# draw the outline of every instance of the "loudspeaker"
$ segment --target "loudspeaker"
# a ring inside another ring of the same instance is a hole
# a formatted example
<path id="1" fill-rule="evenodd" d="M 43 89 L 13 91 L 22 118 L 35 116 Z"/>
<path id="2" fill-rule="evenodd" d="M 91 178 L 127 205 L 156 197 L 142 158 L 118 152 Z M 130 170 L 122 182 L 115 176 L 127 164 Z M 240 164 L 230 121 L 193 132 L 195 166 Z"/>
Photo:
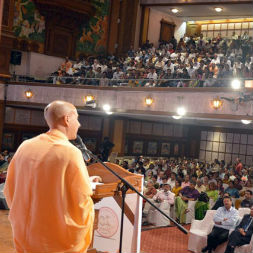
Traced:
<path id="1" fill-rule="evenodd" d="M 11 53 L 10 64 L 17 65 L 21 65 L 22 53 L 23 52 L 17 51 L 11 51 Z"/>

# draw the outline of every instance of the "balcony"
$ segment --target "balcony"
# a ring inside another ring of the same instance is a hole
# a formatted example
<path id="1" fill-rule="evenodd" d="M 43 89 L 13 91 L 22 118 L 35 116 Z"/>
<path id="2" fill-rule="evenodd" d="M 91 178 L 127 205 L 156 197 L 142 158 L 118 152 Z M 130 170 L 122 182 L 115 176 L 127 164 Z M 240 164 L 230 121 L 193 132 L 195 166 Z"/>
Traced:
<path id="1" fill-rule="evenodd" d="M 186 112 L 185 118 L 192 120 L 205 120 L 216 121 L 239 122 L 243 119 L 252 120 L 253 110 L 253 103 L 252 88 L 242 88 L 238 90 L 234 90 L 229 87 L 203 87 L 187 88 L 183 87 L 179 88 L 175 87 L 146 87 L 112 86 L 104 87 L 88 85 L 68 84 L 63 84 L 59 85 L 46 83 L 33 83 L 11 82 L 10 84 L 0 84 L 0 100 L 4 100 L 7 105 L 16 105 L 32 107 L 42 107 L 54 100 L 65 100 L 71 102 L 84 112 L 91 114 L 104 114 L 103 106 L 106 104 L 110 106 L 110 110 L 114 115 L 131 117 L 151 117 L 155 120 L 155 117 L 160 117 L 165 119 L 177 114 L 177 110 L 180 106 L 185 108 Z M 220 109 L 215 109 L 212 104 L 214 99 L 218 97 L 222 102 Z M 85 97 L 89 95 L 94 96 L 94 104 L 85 105 Z M 152 103 L 147 105 L 145 99 L 151 97 Z M 26 90 L 32 93 L 30 97 L 25 96 Z"/>

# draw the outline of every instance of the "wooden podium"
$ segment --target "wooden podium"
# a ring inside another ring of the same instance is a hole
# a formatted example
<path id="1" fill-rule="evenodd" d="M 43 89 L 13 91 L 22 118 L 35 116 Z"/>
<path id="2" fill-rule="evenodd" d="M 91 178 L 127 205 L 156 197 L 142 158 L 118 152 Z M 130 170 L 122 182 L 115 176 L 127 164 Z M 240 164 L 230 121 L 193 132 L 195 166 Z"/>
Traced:
<path id="1" fill-rule="evenodd" d="M 92 197 L 94 204 L 98 202 L 105 197 L 114 197 L 115 200 L 120 207 L 122 202 L 121 193 L 119 190 L 119 186 L 121 186 L 121 181 L 109 171 L 104 168 L 101 164 L 97 163 L 88 166 L 88 170 L 89 176 L 101 176 L 103 184 L 101 185 L 97 185 Z M 142 176 L 129 172 L 120 166 L 112 163 L 104 163 L 109 167 L 137 189 L 139 191 L 141 191 L 142 185 Z M 134 220 L 134 215 L 129 207 L 125 204 L 125 214 L 130 220 Z M 94 236 L 94 230 L 96 230 L 98 225 L 98 211 L 95 210 L 95 218 L 93 232 Z M 93 240 L 89 249 L 88 248 L 88 253 L 93 253 L 98 252 L 93 247 Z M 127 192 L 127 194 L 134 193 L 130 188 Z"/>

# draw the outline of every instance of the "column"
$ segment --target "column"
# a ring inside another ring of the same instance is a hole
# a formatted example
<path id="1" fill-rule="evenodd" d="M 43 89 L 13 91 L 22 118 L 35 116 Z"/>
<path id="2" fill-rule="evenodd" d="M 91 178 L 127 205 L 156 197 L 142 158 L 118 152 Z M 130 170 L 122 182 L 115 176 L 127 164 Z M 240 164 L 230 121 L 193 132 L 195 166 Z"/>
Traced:
<path id="1" fill-rule="evenodd" d="M 11 51 L 13 47 L 13 40 L 14 38 L 12 28 L 13 28 L 14 8 L 14 0 L 3 0 L 5 1 L 1 1 L 0 10 L 0 17 L 1 21 L 0 22 L 1 26 L 0 35 L 0 78 L 8 78 L 9 76 L 9 67 L 10 61 Z"/>
<path id="2" fill-rule="evenodd" d="M 125 140 L 124 129 L 124 120 L 115 120 L 114 123 L 113 140 L 113 142 L 115 145 L 112 151 L 118 153 L 118 156 L 124 155 L 124 144 Z"/>

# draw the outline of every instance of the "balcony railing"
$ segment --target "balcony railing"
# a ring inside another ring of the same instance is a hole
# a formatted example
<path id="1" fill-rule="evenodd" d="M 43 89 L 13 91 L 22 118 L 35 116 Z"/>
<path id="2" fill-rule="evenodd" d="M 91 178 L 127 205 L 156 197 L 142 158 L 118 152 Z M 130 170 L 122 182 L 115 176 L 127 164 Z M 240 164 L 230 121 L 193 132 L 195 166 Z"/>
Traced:
<path id="1" fill-rule="evenodd" d="M 62 76 L 63 77 L 55 76 L 50 76 L 46 79 L 38 79 L 34 77 L 28 76 L 14 76 L 11 81 L 17 82 L 28 83 L 48 83 L 61 85 L 62 84 L 66 84 L 76 86 L 81 85 L 85 85 L 107 87 L 171 87 L 178 88 L 182 87 L 186 88 L 203 87 L 230 87 L 235 78 L 226 78 L 214 79 L 216 78 L 208 79 L 182 79 L 184 78 L 176 79 L 122 79 L 95 78 L 76 77 Z M 239 84 L 240 82 L 240 87 L 253 88 L 253 78 L 238 78 Z"/>

